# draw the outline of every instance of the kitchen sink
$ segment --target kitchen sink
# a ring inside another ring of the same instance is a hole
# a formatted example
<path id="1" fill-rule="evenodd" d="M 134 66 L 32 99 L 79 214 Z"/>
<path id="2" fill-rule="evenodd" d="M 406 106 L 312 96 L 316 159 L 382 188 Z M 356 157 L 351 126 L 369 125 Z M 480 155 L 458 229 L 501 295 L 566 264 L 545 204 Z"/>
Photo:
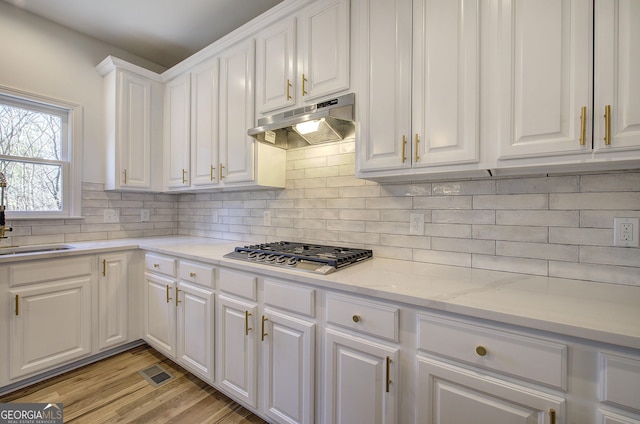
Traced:
<path id="1" fill-rule="evenodd" d="M 36 253 L 40 253 L 64 250 L 69 250 L 75 247 L 71 245 L 61 244 L 49 244 L 47 245 L 16 246 L 0 247 L 0 256 L 11 255 L 25 254 Z"/>

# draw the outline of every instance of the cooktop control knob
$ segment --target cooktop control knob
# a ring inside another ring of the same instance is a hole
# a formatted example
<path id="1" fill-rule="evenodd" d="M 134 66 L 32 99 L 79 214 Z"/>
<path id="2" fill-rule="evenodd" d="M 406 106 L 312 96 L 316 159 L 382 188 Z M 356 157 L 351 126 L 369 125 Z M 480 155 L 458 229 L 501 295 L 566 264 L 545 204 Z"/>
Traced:
<path id="1" fill-rule="evenodd" d="M 291 257 L 286 261 L 286 265 L 292 267 L 296 266 L 297 262 L 297 259 L 295 257 Z"/>

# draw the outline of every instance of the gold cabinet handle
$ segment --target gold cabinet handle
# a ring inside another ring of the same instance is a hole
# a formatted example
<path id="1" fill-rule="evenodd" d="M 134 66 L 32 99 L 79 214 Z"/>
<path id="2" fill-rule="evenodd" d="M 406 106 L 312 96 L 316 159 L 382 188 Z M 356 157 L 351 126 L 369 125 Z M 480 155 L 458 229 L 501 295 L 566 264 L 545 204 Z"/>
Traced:
<path id="1" fill-rule="evenodd" d="M 253 329 L 249 327 L 249 316 L 253 315 L 247 311 L 245 311 L 245 336 L 248 336 L 250 330 L 252 330 Z"/>
<path id="2" fill-rule="evenodd" d="M 610 145 L 611 143 L 611 105 L 606 105 L 605 108 L 605 116 L 604 114 L 605 122 L 605 138 L 604 136 L 605 145 Z"/>
<path id="3" fill-rule="evenodd" d="M 154 262 L 153 267 L 157 269 L 158 267 L 159 269 L 160 265 L 156 263 L 155 264 Z"/>
<path id="4" fill-rule="evenodd" d="M 191 278 L 195 278 L 196 277 L 196 273 L 192 272 L 189 273 L 191 274 L 189 274 Z"/>
<path id="5" fill-rule="evenodd" d="M 168 285 L 166 285 L 166 303 L 170 303 L 170 299 L 171 301 L 169 290 L 170 292 L 170 286 Z"/>
<path id="6" fill-rule="evenodd" d="M 550 424 L 556 424 L 556 413 L 555 409 L 550 409 L 549 412 L 549 420 Z"/>
<path id="7" fill-rule="evenodd" d="M 583 146 L 586 144 L 586 130 L 587 108 L 588 107 L 584 106 L 581 109 L 581 120 L 580 141 L 580 145 Z"/>
<path id="8" fill-rule="evenodd" d="M 210 181 L 215 181 L 214 177 L 215 169 L 215 168 L 212 164 L 210 167 Z"/>
<path id="9" fill-rule="evenodd" d="M 182 302 L 179 299 L 179 292 L 183 291 L 181 290 L 176 286 L 175 289 L 175 306 L 178 307 L 178 304 Z"/>
<path id="10" fill-rule="evenodd" d="M 222 163 L 220 163 L 219 179 L 221 182 L 224 177 L 223 175 L 223 171 L 224 167 Z"/>
<path id="11" fill-rule="evenodd" d="M 388 355 L 386 358 L 386 392 L 389 393 L 390 389 L 391 380 L 390 377 L 390 369 L 391 359 Z"/>
<path id="12" fill-rule="evenodd" d="M 262 319 L 261 337 L 261 341 L 264 341 L 265 336 L 269 334 L 267 333 L 265 333 L 265 321 L 268 321 L 268 318 L 265 316 L 263 316 Z"/>
<path id="13" fill-rule="evenodd" d="M 292 86 L 292 85 L 289 79 L 287 79 L 286 96 L 286 100 L 291 100 L 292 98 L 290 94 L 290 89 Z"/>
<path id="14" fill-rule="evenodd" d="M 19 296 L 17 293 L 15 296 L 15 315 L 18 316 L 19 316 Z"/>
<path id="15" fill-rule="evenodd" d="M 308 81 L 303 72 L 302 77 L 302 96 L 309 94 L 306 90 L 306 82 Z"/>
<path id="16" fill-rule="evenodd" d="M 481 346 L 477 346 L 475 350 L 477 354 L 478 355 L 482 357 L 483 357 L 487 355 L 487 351 L 486 347 L 479 345 Z"/>
<path id="17" fill-rule="evenodd" d="M 104 276 L 106 276 L 106 259 L 103 259 L 102 263 L 103 267 L 102 274 Z"/>
<path id="18" fill-rule="evenodd" d="M 353 314 L 352 319 L 354 323 L 358 323 L 361 319 L 362 318 L 358 315 L 354 315 Z"/>
<path id="19" fill-rule="evenodd" d="M 182 169 L 182 184 L 185 184 L 186 182 L 186 180 L 185 176 L 187 172 L 185 169 Z"/>
<path id="20" fill-rule="evenodd" d="M 419 136 L 416 132 L 415 137 L 415 162 L 417 163 L 419 160 L 418 148 L 419 140 Z"/>
<path id="21" fill-rule="evenodd" d="M 406 137 L 404 134 L 402 137 L 402 163 L 405 163 L 406 159 Z"/>
<path id="22" fill-rule="evenodd" d="M 125 168 L 123 171 L 123 184 L 127 184 L 127 171 Z"/>

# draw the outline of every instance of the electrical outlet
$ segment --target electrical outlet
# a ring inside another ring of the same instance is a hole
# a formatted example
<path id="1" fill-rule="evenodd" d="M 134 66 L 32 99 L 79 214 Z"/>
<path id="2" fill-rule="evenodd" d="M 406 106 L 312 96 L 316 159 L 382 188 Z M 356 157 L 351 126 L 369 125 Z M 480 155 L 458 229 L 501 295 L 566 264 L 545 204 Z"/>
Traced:
<path id="1" fill-rule="evenodd" d="M 104 212 L 104 223 L 119 223 L 119 210 L 109 209 L 105 209 Z"/>
<path id="2" fill-rule="evenodd" d="M 410 235 L 424 235 L 424 214 L 420 213 L 411 213 L 410 216 Z"/>
<path id="3" fill-rule="evenodd" d="M 271 211 L 264 211 L 263 220 L 264 227 L 265 226 L 271 226 L 271 222 L 272 216 Z"/>
<path id="4" fill-rule="evenodd" d="M 635 247 L 640 247 L 640 218 L 614 218 L 614 246 Z"/>
<path id="5" fill-rule="evenodd" d="M 148 222 L 150 219 L 150 211 L 147 209 L 141 209 L 141 222 Z"/>
<path id="6" fill-rule="evenodd" d="M 219 219 L 218 215 L 218 211 L 212 211 L 211 216 L 211 223 L 218 223 L 218 219 Z"/>

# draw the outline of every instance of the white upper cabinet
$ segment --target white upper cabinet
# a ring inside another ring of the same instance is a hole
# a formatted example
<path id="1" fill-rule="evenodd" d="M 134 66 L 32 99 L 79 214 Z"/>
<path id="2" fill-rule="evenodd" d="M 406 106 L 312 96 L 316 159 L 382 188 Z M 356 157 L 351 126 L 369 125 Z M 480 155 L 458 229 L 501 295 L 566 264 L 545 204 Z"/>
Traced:
<path id="1" fill-rule="evenodd" d="M 255 44 L 252 38 L 223 51 L 220 57 L 220 160 L 219 178 L 225 183 L 250 182 L 254 180 L 254 140 L 247 134 L 247 130 L 253 127 L 254 119 L 254 102 L 253 89 L 255 58 Z"/>
<path id="2" fill-rule="evenodd" d="M 640 2 L 633 0 L 600 1 L 596 1 L 595 40 L 595 80 L 594 121 L 594 148 L 597 154 L 623 152 L 633 148 L 637 150 L 640 146 L 640 62 Z M 606 109 L 610 105 L 610 133 L 608 143 L 605 139 L 607 132 Z"/>
<path id="3" fill-rule="evenodd" d="M 313 101 L 318 98 L 349 89 L 350 4 L 348 0 L 320 0 L 303 9 L 296 15 L 283 19 L 261 31 L 256 38 L 256 105 L 258 114 L 266 114 L 273 111 Z"/>
<path id="4" fill-rule="evenodd" d="M 109 56 L 96 67 L 103 79 L 104 105 L 104 124 L 106 151 L 106 171 L 105 190 L 115 190 L 155 191 L 160 188 L 162 180 L 162 168 L 159 164 L 162 156 L 162 86 L 159 75 L 116 58 Z"/>
<path id="5" fill-rule="evenodd" d="M 195 68 L 191 73 L 191 86 L 192 90 L 191 101 L 191 118 L 192 122 L 191 133 L 191 184 L 196 187 L 207 186 L 216 186 L 219 182 L 218 174 L 219 160 L 218 156 L 219 136 L 218 132 L 219 114 L 218 102 L 219 96 L 219 63 L 218 58 L 214 57 Z"/>
<path id="6" fill-rule="evenodd" d="M 164 149 L 165 171 L 164 175 L 167 188 L 186 187 L 190 186 L 190 151 L 191 129 L 191 101 L 190 74 L 185 74 L 167 83 L 165 90 L 165 127 L 164 132 L 165 138 Z"/>
<path id="7" fill-rule="evenodd" d="M 498 123 L 498 159 L 586 152 L 590 151 L 590 125 L 582 125 L 581 112 L 591 114 L 591 0 L 544 0 L 532 2 L 515 0 L 503 0 L 497 2 L 495 13 L 497 18 L 495 43 L 498 53 L 494 75 L 498 99 L 495 116 L 491 116 L 491 121 Z"/>
<path id="8" fill-rule="evenodd" d="M 454 1 L 440 0 L 370 0 L 360 3 L 359 54 L 360 69 L 359 112 L 360 130 L 358 149 L 358 175 L 364 177 L 392 177 L 420 173 L 450 171 L 457 168 L 442 168 L 450 165 L 473 164 L 463 169 L 477 169 L 479 160 L 479 110 L 480 105 L 479 6 L 477 1 L 465 0 Z"/>

